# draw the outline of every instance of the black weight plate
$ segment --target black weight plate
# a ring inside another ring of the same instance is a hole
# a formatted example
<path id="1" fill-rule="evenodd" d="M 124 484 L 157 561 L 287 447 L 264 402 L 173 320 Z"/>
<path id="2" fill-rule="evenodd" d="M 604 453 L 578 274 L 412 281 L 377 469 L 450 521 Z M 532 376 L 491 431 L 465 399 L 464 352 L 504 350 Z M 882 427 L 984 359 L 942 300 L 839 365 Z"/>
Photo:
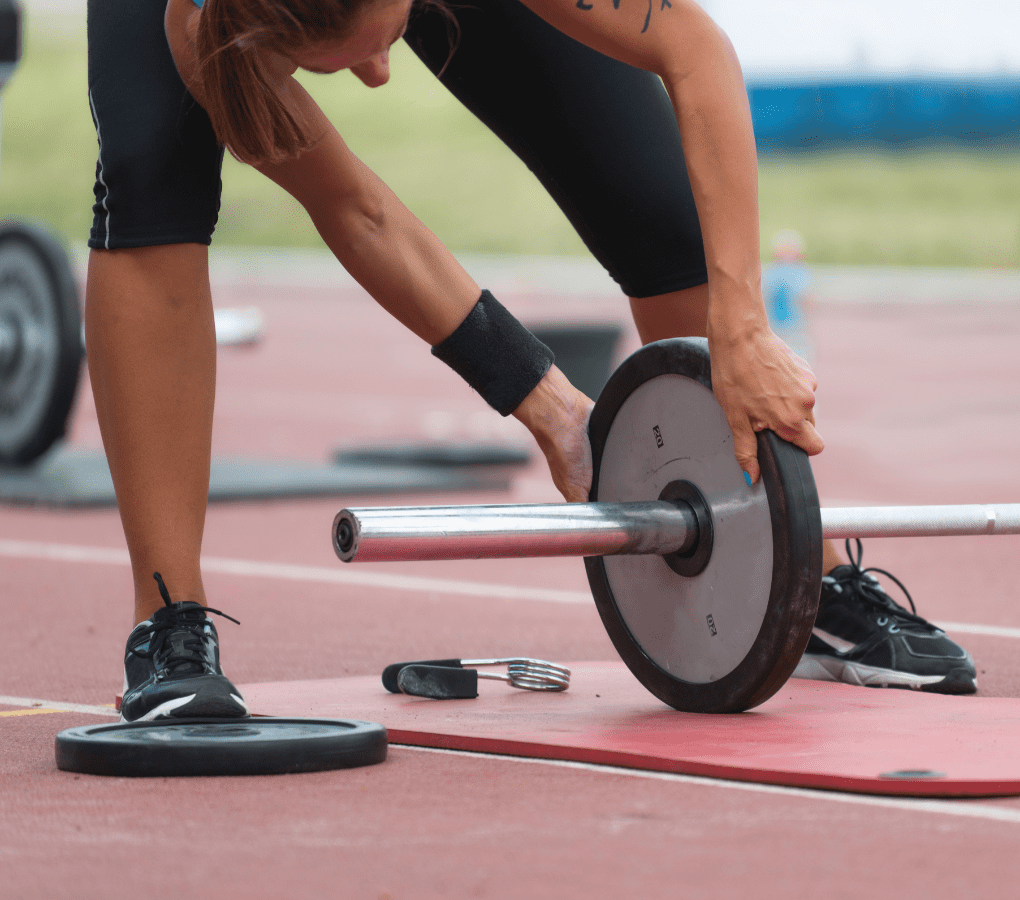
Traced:
<path id="1" fill-rule="evenodd" d="M 6 223 L 0 227 L 0 464 L 25 465 L 43 454 L 65 431 L 66 422 L 75 398 L 83 355 L 79 298 L 66 254 L 59 242 L 40 227 L 24 223 Z"/>
<path id="2" fill-rule="evenodd" d="M 595 405 L 589 426 L 594 466 L 592 501 L 656 500 L 669 485 L 685 481 L 695 485 L 706 499 L 712 520 L 713 548 L 707 567 L 692 578 L 677 573 L 659 555 L 586 557 L 585 564 L 597 607 L 615 648 L 640 682 L 661 700 L 679 710 L 718 713 L 751 709 L 772 696 L 793 673 L 810 636 L 819 601 L 822 546 L 820 508 L 807 455 L 769 432 L 759 434 L 758 451 L 762 477 L 754 487 L 748 486 L 734 456 L 732 434 L 712 392 L 707 340 L 677 339 L 647 345 L 625 361 L 610 379 Z"/>
<path id="3" fill-rule="evenodd" d="M 86 774 L 131 777 L 266 775 L 345 769 L 379 763 L 386 758 L 388 742 L 385 728 L 375 723 L 347 720 L 253 717 L 241 719 L 190 719 L 96 725 L 66 729 L 56 736 L 56 760 L 58 769 Z"/>

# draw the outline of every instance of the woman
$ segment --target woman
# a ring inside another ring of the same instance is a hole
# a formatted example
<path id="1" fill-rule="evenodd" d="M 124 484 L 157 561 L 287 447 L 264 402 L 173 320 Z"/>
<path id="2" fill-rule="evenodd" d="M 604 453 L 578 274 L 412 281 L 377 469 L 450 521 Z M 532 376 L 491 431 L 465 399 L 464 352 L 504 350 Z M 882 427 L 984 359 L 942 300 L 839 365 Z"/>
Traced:
<path id="1" fill-rule="evenodd" d="M 100 146 L 86 306 L 90 377 L 134 572 L 136 616 L 125 659 L 124 719 L 245 715 L 245 704 L 220 669 L 215 629 L 207 618 L 199 562 L 208 485 L 215 369 L 215 349 L 207 254 L 218 206 L 221 144 L 290 192 L 306 208 L 327 246 L 378 302 L 428 343 L 496 408 L 527 425 L 547 457 L 554 482 L 567 500 L 583 500 L 590 483 L 590 453 L 583 428 L 591 403 L 568 383 L 539 344 L 464 272 L 440 243 L 350 151 L 293 74 L 298 68 L 327 73 L 349 69 L 371 88 L 388 81 L 388 48 L 408 27 L 411 0 L 206 0 L 204 9 L 189 0 L 90 0 L 90 98 Z M 709 285 L 680 286 L 631 301 L 643 336 L 683 315 L 708 326 L 717 395 L 733 430 L 738 460 L 752 481 L 758 479 L 754 431 L 768 427 L 814 454 L 823 446 L 813 426 L 814 377 L 768 330 L 760 289 L 755 150 L 742 78 L 730 45 L 695 3 L 680 0 L 641 7 L 556 0 L 530 0 L 529 5 L 558 30 L 605 54 L 660 76 L 676 109 L 703 239 Z"/>

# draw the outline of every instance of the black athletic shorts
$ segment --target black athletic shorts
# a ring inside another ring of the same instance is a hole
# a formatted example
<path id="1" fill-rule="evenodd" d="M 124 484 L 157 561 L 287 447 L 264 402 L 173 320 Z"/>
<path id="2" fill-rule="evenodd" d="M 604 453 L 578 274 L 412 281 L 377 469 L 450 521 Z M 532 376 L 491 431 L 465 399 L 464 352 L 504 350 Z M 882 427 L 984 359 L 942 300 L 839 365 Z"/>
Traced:
<path id="1" fill-rule="evenodd" d="M 178 243 L 210 243 L 219 208 L 222 153 L 206 113 L 189 94 L 177 72 L 163 28 L 167 0 L 88 0 L 88 76 L 89 98 L 99 146 L 95 187 L 94 217 L 88 246 L 104 250 Z"/>
<path id="2" fill-rule="evenodd" d="M 434 73 L 447 66 L 440 81 L 523 160 L 551 194 L 591 251 L 630 297 L 648 297 L 705 283 L 707 276 L 700 226 L 688 178 L 675 114 L 659 77 L 610 59 L 561 33 L 515 0 L 465 0 L 451 3 L 460 31 L 460 42 L 450 57 L 451 38 L 445 15 L 431 7 L 413 14 L 405 40 Z"/>
<path id="3" fill-rule="evenodd" d="M 646 297 L 703 284 L 708 280 L 701 235 L 672 106 L 658 77 L 610 59 L 558 32 L 515 0 L 473 0 L 454 9 L 461 32 L 453 54 L 448 19 L 433 8 L 414 12 L 405 40 L 435 73 L 447 66 L 440 80 L 529 166 L 563 210 L 593 254 L 630 297 Z M 163 29 L 164 0 L 89 0 L 89 91 L 99 143 L 93 230 L 88 244 L 96 249 L 185 242 L 210 243 L 219 208 L 221 155 L 206 114 L 188 94 L 174 67 Z"/>

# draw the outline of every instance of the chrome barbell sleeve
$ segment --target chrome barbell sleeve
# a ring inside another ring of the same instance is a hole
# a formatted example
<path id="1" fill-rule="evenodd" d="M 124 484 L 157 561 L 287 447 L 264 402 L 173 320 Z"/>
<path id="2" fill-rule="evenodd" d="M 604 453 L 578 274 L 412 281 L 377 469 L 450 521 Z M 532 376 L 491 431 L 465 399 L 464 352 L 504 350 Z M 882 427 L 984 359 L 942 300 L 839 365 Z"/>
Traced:
<path id="1" fill-rule="evenodd" d="M 333 521 L 333 545 L 342 561 L 395 561 L 670 553 L 689 549 L 697 541 L 697 526 L 693 510 L 684 502 L 655 501 L 624 503 L 579 503 L 403 508 L 365 508 L 342 510 Z"/>

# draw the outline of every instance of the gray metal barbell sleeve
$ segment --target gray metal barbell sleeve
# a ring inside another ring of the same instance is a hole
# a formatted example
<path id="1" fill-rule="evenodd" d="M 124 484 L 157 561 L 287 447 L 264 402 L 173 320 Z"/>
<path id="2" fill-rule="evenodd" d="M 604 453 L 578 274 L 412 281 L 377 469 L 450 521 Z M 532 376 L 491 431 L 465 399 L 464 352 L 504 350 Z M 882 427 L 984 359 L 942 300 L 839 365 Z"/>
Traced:
<path id="1" fill-rule="evenodd" d="M 697 540 L 697 524 L 691 508 L 684 502 L 651 501 L 647 502 L 344 509 L 334 519 L 332 543 L 342 561 L 397 561 L 532 557 L 686 553 Z M 992 505 L 822 508 L 823 538 L 987 535 L 992 534 L 1020 534 L 1020 504 Z"/>
<path id="2" fill-rule="evenodd" d="M 697 539 L 697 525 L 693 511 L 686 503 L 652 502 L 385 508 L 363 508 L 340 511 L 333 523 L 333 545 L 342 561 L 395 561 L 632 554 L 657 554 L 689 550 Z"/>

